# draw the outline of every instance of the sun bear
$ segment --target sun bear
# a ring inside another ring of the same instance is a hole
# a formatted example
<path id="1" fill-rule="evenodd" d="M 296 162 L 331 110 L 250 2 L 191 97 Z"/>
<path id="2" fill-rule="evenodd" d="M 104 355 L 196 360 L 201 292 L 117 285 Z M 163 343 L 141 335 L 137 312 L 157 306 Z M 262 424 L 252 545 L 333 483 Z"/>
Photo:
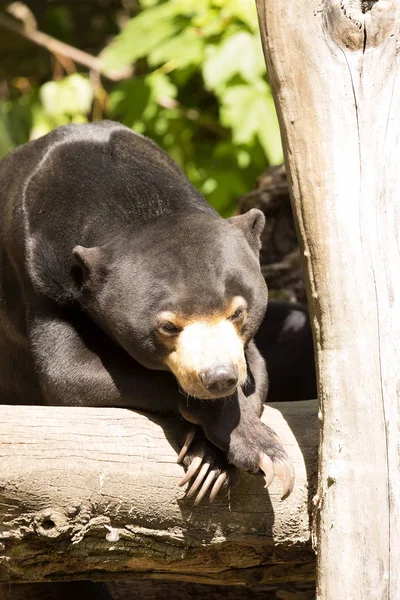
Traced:
<path id="1" fill-rule="evenodd" d="M 2 403 L 121 407 L 150 412 L 175 414 L 189 425 L 179 458 L 189 467 L 182 483 L 193 481 L 189 496 L 198 491 L 196 503 L 209 492 L 212 501 L 234 467 L 253 472 L 263 471 L 267 488 L 275 475 L 282 480 L 284 496 L 291 492 L 294 477 L 292 466 L 276 434 L 259 419 L 269 386 L 265 366 L 253 340 L 267 307 L 267 289 L 259 267 L 260 235 L 264 225 L 264 215 L 256 209 L 224 221 L 191 184 L 173 160 L 152 141 L 119 124 L 107 121 L 86 125 L 67 125 L 15 150 L 0 163 L 0 397 Z"/>

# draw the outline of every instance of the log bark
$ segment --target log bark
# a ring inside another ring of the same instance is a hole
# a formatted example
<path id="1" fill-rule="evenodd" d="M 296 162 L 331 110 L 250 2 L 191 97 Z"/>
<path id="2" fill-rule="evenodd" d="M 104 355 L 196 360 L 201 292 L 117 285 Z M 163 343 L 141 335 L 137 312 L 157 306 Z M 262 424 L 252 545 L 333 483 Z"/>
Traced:
<path id="1" fill-rule="evenodd" d="M 147 578 L 205 583 L 262 585 L 269 582 L 312 580 L 314 576 L 314 554 L 310 545 L 309 508 L 317 471 L 317 434 L 316 401 L 278 404 L 279 409 L 266 407 L 263 417 L 277 432 L 285 444 L 296 469 L 296 488 L 288 499 L 281 501 L 279 482 L 274 482 L 267 492 L 261 477 L 243 473 L 229 492 L 225 492 L 211 504 L 206 501 L 196 508 L 178 486 L 183 470 L 176 462 L 177 421 L 146 416 L 124 409 L 112 409 L 0 406 L 0 442 L 1 454 L 0 491 L 0 581 L 4 582 L 120 579 Z"/>
<path id="2" fill-rule="evenodd" d="M 400 0 L 304 0 L 297 2 L 258 0 L 258 10 L 268 71 L 277 105 L 304 266 L 308 276 L 308 298 L 313 320 L 320 393 L 321 446 L 316 528 L 316 542 L 318 558 L 318 598 L 325 600 L 359 600 L 398 599 L 400 587 L 400 462 L 399 430 L 400 362 L 400 255 L 399 246 L 400 200 L 400 179 L 398 173 L 400 161 L 400 86 L 399 82 Z"/>

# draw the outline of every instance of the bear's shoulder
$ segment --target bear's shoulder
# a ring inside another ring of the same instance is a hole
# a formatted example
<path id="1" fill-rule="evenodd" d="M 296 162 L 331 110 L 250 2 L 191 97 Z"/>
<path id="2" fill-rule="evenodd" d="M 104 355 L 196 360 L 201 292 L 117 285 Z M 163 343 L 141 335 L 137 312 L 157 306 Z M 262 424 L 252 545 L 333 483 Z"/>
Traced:
<path id="1" fill-rule="evenodd" d="M 52 298 L 72 297 L 73 283 L 71 278 L 72 250 L 77 245 L 88 247 L 102 246 L 128 228 L 135 234 L 135 230 L 164 215 L 180 214 L 194 210 L 212 214 L 216 213 L 189 181 L 178 166 L 156 143 L 120 124 L 108 120 L 92 124 L 63 126 L 37 140 L 25 144 L 2 161 L 0 168 L 0 187 L 3 191 L 3 198 L 0 204 L 0 216 L 3 244 L 7 243 L 7 251 L 36 288 Z"/>

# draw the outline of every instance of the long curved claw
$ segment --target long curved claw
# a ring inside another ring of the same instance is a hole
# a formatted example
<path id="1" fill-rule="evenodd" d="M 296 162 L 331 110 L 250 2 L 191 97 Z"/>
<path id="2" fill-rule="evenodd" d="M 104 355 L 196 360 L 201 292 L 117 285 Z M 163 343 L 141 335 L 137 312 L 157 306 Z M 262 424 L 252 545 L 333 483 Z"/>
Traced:
<path id="1" fill-rule="evenodd" d="M 188 432 L 184 443 L 177 459 L 177 463 L 180 463 L 186 455 L 187 452 L 195 436 L 196 432 L 196 427 L 192 427 Z"/>
<path id="2" fill-rule="evenodd" d="M 278 460 L 273 463 L 275 475 L 281 480 L 282 484 L 282 499 L 289 495 L 292 491 L 294 486 L 294 482 L 295 478 L 293 466 L 289 461 L 284 461 Z"/>
<path id="3" fill-rule="evenodd" d="M 268 488 L 272 481 L 275 476 L 273 463 L 269 456 L 265 454 L 262 454 L 260 462 L 260 468 L 263 472 L 264 474 L 265 484 L 264 488 Z"/>
<path id="4" fill-rule="evenodd" d="M 219 492 L 222 486 L 227 479 L 227 474 L 225 471 L 221 473 L 220 474 L 216 480 L 210 493 L 210 502 L 213 502 L 215 498 Z"/>
<path id="5" fill-rule="evenodd" d="M 198 456 L 195 456 L 188 469 L 185 475 L 179 484 L 179 487 L 183 487 L 195 474 L 199 468 L 202 463 L 204 457 L 204 453 L 205 452 L 201 451 Z"/>
<path id="6" fill-rule="evenodd" d="M 198 474 L 196 479 L 190 489 L 187 493 L 187 497 L 189 497 L 193 496 L 203 481 L 206 476 L 211 465 L 210 462 L 204 462 Z"/>
<path id="7" fill-rule="evenodd" d="M 206 479 L 201 487 L 200 491 L 197 496 L 194 502 L 195 505 L 198 505 L 203 499 L 217 475 L 218 471 L 216 469 L 212 469 L 208 474 Z"/>

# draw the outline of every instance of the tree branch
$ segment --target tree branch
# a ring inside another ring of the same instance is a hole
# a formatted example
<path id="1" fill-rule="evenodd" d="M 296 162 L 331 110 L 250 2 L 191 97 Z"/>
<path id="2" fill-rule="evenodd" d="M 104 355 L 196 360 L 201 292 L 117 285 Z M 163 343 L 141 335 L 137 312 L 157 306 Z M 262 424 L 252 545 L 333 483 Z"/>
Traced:
<path id="1" fill-rule="evenodd" d="M 0 14 L 0 27 L 9 31 L 11 31 L 40 46 L 57 56 L 63 56 L 93 71 L 101 72 L 104 76 L 113 81 L 117 81 L 128 78 L 132 75 L 132 69 L 128 67 L 118 70 L 104 72 L 101 59 L 93 56 L 68 44 L 60 41 L 49 35 L 34 29 L 28 29 L 12 18 L 4 14 Z"/>

